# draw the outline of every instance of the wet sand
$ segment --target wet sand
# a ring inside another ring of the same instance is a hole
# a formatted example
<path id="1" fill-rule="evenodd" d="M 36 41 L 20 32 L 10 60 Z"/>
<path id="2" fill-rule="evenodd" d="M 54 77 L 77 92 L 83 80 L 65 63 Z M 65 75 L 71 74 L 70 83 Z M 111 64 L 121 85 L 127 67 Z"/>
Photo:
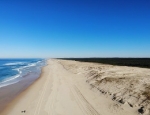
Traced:
<path id="1" fill-rule="evenodd" d="M 10 105 L 9 104 L 9 103 L 22 92 L 26 90 L 31 84 L 32 86 L 32 83 L 36 81 L 39 77 L 38 74 L 37 76 L 35 72 L 34 75 L 29 73 L 30 74 L 26 74 L 28 75 L 24 76 L 22 80 L 14 84 L 13 84 L 3 87 L 0 88 L 0 112 L 5 108 Z"/>

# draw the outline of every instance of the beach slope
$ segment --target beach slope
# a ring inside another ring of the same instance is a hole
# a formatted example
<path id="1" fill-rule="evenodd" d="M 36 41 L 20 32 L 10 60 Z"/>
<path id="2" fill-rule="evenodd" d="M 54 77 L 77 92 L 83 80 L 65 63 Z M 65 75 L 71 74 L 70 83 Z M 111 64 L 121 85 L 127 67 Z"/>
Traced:
<path id="1" fill-rule="evenodd" d="M 21 115 L 25 113 L 27 115 L 128 115 L 137 115 L 136 110 L 132 109 L 128 106 L 123 108 L 119 107 L 116 102 L 113 101 L 108 97 L 102 95 L 98 92 L 93 90 L 91 90 L 91 86 L 86 82 L 86 77 L 81 74 L 75 74 L 67 70 L 61 62 L 61 61 L 55 59 L 51 59 L 47 61 L 48 65 L 43 68 L 42 73 L 40 78 L 35 82 L 27 89 L 14 99 L 0 114 L 1 115 Z"/>

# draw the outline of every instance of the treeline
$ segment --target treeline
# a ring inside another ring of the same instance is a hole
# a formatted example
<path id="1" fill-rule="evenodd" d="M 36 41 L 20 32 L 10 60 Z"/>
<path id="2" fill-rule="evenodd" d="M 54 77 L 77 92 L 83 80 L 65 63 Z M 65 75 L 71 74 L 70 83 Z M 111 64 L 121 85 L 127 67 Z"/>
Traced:
<path id="1" fill-rule="evenodd" d="M 126 66 L 139 67 L 146 68 L 150 68 L 150 58 L 60 58 L 63 59 L 68 60 L 72 60 L 84 62 L 93 62 L 98 63 L 109 64 L 113 65 Z"/>

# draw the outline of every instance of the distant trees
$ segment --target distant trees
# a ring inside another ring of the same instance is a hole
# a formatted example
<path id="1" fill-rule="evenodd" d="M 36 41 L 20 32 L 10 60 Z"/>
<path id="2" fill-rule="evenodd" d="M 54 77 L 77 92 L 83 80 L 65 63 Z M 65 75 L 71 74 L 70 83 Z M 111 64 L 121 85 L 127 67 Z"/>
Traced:
<path id="1" fill-rule="evenodd" d="M 109 64 L 113 65 L 126 66 L 139 67 L 146 68 L 150 68 L 150 58 L 60 58 L 63 59 L 68 60 L 72 60 L 84 62 L 91 62 L 98 63 Z"/>

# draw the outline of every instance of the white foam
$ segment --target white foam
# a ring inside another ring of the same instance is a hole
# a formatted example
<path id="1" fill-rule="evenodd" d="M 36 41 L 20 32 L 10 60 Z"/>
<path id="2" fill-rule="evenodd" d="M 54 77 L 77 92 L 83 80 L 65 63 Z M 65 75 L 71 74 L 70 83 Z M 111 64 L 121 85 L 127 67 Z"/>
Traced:
<path id="1" fill-rule="evenodd" d="M 31 66 L 36 66 L 37 63 L 32 63 L 27 65 L 30 67 Z"/>
<path id="2" fill-rule="evenodd" d="M 43 61 L 39 61 L 35 63 L 29 63 L 28 65 L 24 66 L 14 69 L 12 70 L 17 70 L 18 72 L 18 74 L 9 78 L 6 79 L 2 82 L 0 82 L 0 89 L 2 87 L 16 83 L 20 80 L 16 78 L 22 77 L 22 71 L 27 68 L 35 66 L 39 63 Z M 15 63 L 7 63 L 3 65 L 20 65 L 26 63 L 24 62 L 17 62 Z M 31 71 L 30 70 L 30 72 L 31 72 Z"/>
<path id="3" fill-rule="evenodd" d="M 2 84 L 7 82 L 15 80 L 15 79 L 23 76 L 21 76 L 22 72 L 22 69 L 24 69 L 28 67 L 35 66 L 36 66 L 36 63 L 31 63 L 33 64 L 29 64 L 26 66 L 24 66 L 13 70 L 16 70 L 20 73 L 16 75 L 4 80 L 5 81 L 1 82 Z M 1 84 L 0 86 L 1 88 Z M 4 86 L 6 86 L 5 84 Z M 9 84 L 9 83 L 8 82 L 8 84 Z"/>
<path id="4" fill-rule="evenodd" d="M 27 66 L 23 66 L 19 68 L 13 69 L 16 70 L 20 73 L 22 69 L 24 69 L 32 66 L 36 66 L 36 63 L 33 63 L 29 64 Z"/>
<path id="5" fill-rule="evenodd" d="M 39 63 L 43 61 L 41 61 L 36 62 Z"/>
<path id="6" fill-rule="evenodd" d="M 14 69 L 12 70 L 17 70 L 19 73 L 20 74 L 23 72 L 19 69 L 21 68 L 16 68 L 18 69 Z"/>
<path id="7" fill-rule="evenodd" d="M 20 81 L 16 81 L 14 82 L 13 82 L 5 84 L 1 84 L 0 87 L 1 88 L 9 85 L 14 84 Z"/>
<path id="8" fill-rule="evenodd" d="M 26 62 L 17 62 L 13 63 L 7 63 L 3 65 L 9 65 L 7 66 L 14 65 L 21 65 L 25 63 Z"/>
<path id="9" fill-rule="evenodd" d="M 16 75 L 6 79 L 2 82 L 0 83 L 3 83 L 11 81 L 21 76 L 19 75 L 21 74 L 18 74 Z"/>

